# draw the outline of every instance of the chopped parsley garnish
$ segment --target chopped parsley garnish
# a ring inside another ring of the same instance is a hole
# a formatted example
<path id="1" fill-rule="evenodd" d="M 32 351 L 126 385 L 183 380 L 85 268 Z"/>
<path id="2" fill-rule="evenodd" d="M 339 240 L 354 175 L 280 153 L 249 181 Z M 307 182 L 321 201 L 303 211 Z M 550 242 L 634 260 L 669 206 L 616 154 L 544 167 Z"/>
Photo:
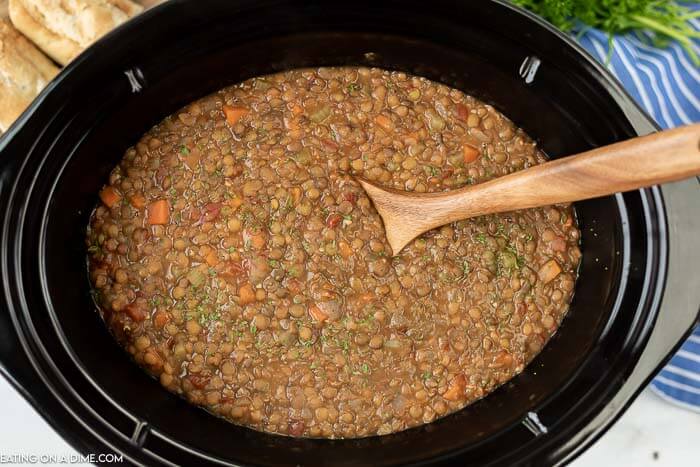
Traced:
<path id="1" fill-rule="evenodd" d="M 198 321 L 200 325 L 204 327 L 207 326 L 213 322 L 220 320 L 221 316 L 219 312 L 215 311 L 210 313 L 206 313 L 201 311 L 201 307 L 198 307 L 199 312 Z"/>
<path id="2" fill-rule="evenodd" d="M 441 169 L 437 167 L 429 165 L 430 166 L 426 166 L 425 171 L 426 169 L 426 173 L 432 177 L 435 177 L 441 174 Z"/>

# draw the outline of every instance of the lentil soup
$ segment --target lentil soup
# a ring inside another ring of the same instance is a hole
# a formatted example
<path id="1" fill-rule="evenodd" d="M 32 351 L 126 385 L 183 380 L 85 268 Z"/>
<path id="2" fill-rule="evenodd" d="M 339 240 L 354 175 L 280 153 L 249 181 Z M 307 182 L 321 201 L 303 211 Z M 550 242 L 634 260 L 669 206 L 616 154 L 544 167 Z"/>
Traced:
<path id="1" fill-rule="evenodd" d="M 362 68 L 323 68 L 291 71 L 248 80 L 194 102 L 155 126 L 133 147 L 111 173 L 87 229 L 89 275 L 100 312 L 118 342 L 167 389 L 235 423 L 260 430 L 294 436 L 340 438 L 387 434 L 432 421 L 481 398 L 523 370 L 556 330 L 570 306 L 580 257 L 579 234 L 570 205 L 560 205 L 466 220 L 426 233 L 392 259 L 379 216 L 353 177 L 359 174 L 384 186 L 419 192 L 446 190 L 491 179 L 546 161 L 531 139 L 495 109 L 453 88 L 399 72 Z"/>

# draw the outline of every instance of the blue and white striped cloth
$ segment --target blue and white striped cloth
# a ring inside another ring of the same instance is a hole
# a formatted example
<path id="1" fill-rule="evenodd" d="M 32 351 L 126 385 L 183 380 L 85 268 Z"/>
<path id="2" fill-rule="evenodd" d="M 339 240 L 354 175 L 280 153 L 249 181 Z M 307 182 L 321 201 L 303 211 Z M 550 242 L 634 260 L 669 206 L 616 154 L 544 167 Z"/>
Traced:
<path id="1" fill-rule="evenodd" d="M 607 67 L 646 111 L 664 129 L 700 121 L 700 67 L 696 66 L 684 50 L 676 43 L 671 43 L 667 49 L 656 49 L 633 34 L 614 37 L 614 50 Z M 700 413 L 700 327 L 698 327 L 670 362 L 656 377 L 651 384 L 651 390 L 669 402 Z M 605 63 L 608 53 L 608 36 L 600 31 L 591 29 L 577 39 L 600 62 Z M 700 21 L 696 19 L 690 21 L 696 30 L 700 30 Z M 693 49 L 700 55 L 700 48 L 696 42 Z M 700 2 L 695 8 L 700 9 Z"/>

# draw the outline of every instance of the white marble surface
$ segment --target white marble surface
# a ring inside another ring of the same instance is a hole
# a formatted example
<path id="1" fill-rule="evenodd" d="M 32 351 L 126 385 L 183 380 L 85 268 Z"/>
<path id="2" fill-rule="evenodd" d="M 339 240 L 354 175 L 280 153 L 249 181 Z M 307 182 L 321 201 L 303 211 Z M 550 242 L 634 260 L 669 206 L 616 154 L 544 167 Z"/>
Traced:
<path id="1" fill-rule="evenodd" d="M 615 426 L 609 431 L 591 448 L 571 464 L 575 467 L 599 467 L 611 465 L 618 467 L 667 467 L 698 465 L 700 454 L 700 414 L 689 412 L 666 403 L 647 389 L 634 403 Z M 0 450 L 0 454 L 68 454 L 75 453 L 6 381 L 0 377 Z"/>

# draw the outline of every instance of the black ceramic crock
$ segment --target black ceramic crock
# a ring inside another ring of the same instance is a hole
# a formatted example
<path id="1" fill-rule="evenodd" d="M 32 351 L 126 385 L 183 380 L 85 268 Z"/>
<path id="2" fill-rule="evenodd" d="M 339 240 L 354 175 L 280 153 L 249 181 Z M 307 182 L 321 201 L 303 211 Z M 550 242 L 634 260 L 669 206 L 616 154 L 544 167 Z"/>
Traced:
<path id="1" fill-rule="evenodd" d="M 222 87 L 258 75 L 299 67 L 325 65 L 367 65 L 402 70 L 454 86 L 493 105 L 527 131 L 554 158 L 653 131 L 655 127 L 607 72 L 568 39 L 543 22 L 500 1 L 487 2 L 354 0 L 349 2 L 275 0 L 173 1 L 143 14 L 107 36 L 65 69 L 0 141 L 0 363 L 3 374 L 60 433 L 81 452 L 118 452 L 135 464 L 344 465 L 443 465 L 516 464 L 541 465 L 567 463 L 599 437 L 618 417 L 696 322 L 700 289 L 690 267 L 700 263 L 699 250 L 692 247 L 692 235 L 699 233 L 698 181 L 694 180 L 575 204 L 582 234 L 583 262 L 573 304 L 558 333 L 524 372 L 479 402 L 431 424 L 391 435 L 354 440 L 296 439 L 265 434 L 229 424 L 167 392 L 132 363 L 110 337 L 91 302 L 85 264 L 84 230 L 98 190 L 125 150 L 151 126 L 186 103 Z"/>

